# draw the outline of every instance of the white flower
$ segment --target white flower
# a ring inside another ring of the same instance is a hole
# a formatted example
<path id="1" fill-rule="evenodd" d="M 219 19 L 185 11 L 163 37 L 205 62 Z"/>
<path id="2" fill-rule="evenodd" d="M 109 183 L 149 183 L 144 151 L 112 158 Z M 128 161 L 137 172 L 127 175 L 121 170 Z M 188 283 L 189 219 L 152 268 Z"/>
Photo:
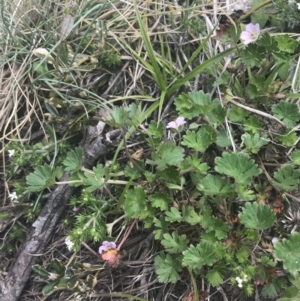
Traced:
<path id="1" fill-rule="evenodd" d="M 11 201 L 17 200 L 18 198 L 17 194 L 15 193 L 17 192 L 12 192 L 14 193 L 9 194 L 9 199 L 10 197 Z"/>
<path id="2" fill-rule="evenodd" d="M 240 284 L 239 282 L 238 287 L 242 288 L 243 286 L 241 282 Z"/>
<path id="3" fill-rule="evenodd" d="M 243 280 L 245 283 L 247 280 L 248 276 L 246 275 L 244 275 Z"/>
<path id="4" fill-rule="evenodd" d="M 60 276 L 58 274 L 54 273 L 49 273 L 48 278 L 51 280 L 55 280 Z"/>
<path id="5" fill-rule="evenodd" d="M 240 284 L 244 281 L 239 277 L 236 277 L 236 281 Z"/>
<path id="6" fill-rule="evenodd" d="M 13 148 L 12 150 L 8 150 L 8 154 L 10 158 L 11 157 L 14 156 L 15 152 L 15 151 Z"/>
<path id="7" fill-rule="evenodd" d="M 254 42 L 258 39 L 260 32 L 260 26 L 258 23 L 254 25 L 254 24 L 251 23 L 246 25 L 246 31 L 242 31 L 240 37 L 240 38 L 245 45 L 247 45 L 250 43 Z"/>
<path id="8" fill-rule="evenodd" d="M 300 3 L 296 3 L 297 5 L 298 10 L 300 10 Z"/>
<path id="9" fill-rule="evenodd" d="M 69 236 L 67 236 L 65 240 L 65 243 L 69 251 L 71 251 L 74 245 L 75 244 L 71 241 Z"/>

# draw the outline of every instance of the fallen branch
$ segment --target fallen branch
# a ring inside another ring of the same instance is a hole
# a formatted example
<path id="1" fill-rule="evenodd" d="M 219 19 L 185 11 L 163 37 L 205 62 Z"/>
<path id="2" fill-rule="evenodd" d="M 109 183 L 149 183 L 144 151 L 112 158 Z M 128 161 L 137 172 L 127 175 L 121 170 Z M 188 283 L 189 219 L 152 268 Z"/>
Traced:
<path id="1" fill-rule="evenodd" d="M 67 184 L 59 185 L 54 189 L 36 221 L 35 221 L 29 234 L 26 240 L 21 246 L 17 255 L 16 260 L 1 286 L 2 294 L 0 298 L 1 301 L 18 301 L 24 287 L 30 276 L 32 267 L 40 258 L 44 254 L 44 250 L 48 243 L 62 214 L 64 211 L 69 200 L 73 194 L 76 188 L 72 187 Z M 80 144 L 83 150 L 83 166 L 90 169 L 102 155 L 103 157 L 107 152 L 106 146 L 102 144 L 99 131 L 99 127 L 88 127 L 86 131 L 83 139 Z M 69 178 L 69 172 L 66 172 L 60 181 L 67 181 Z"/>

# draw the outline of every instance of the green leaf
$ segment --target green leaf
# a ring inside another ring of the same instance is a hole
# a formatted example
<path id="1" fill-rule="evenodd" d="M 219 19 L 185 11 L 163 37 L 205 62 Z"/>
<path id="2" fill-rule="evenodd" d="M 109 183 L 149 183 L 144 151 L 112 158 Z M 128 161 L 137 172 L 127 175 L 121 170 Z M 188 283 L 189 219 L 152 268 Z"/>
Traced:
<path id="1" fill-rule="evenodd" d="M 171 236 L 169 233 L 164 234 L 161 243 L 165 248 L 167 252 L 173 254 L 180 253 L 185 250 L 186 250 L 189 240 L 187 239 L 186 235 L 178 235 L 177 233 L 173 232 Z"/>
<path id="2" fill-rule="evenodd" d="M 149 171 L 145 171 L 144 174 L 146 179 L 148 183 L 153 183 L 155 181 L 156 177 L 156 175 Z"/>
<path id="3" fill-rule="evenodd" d="M 280 69 L 279 68 L 278 75 L 283 82 L 284 82 L 288 79 L 290 68 L 290 64 L 291 66 L 290 62 L 286 62 Z"/>
<path id="4" fill-rule="evenodd" d="M 295 277 L 291 275 L 288 276 L 288 280 L 298 289 L 300 290 L 300 276 L 299 274 Z"/>
<path id="5" fill-rule="evenodd" d="M 172 198 L 166 194 L 164 193 L 157 192 L 150 196 L 149 195 L 149 199 L 151 202 L 152 206 L 156 208 L 160 208 L 163 211 L 167 210 L 170 203 L 172 203 Z"/>
<path id="6" fill-rule="evenodd" d="M 246 89 L 246 92 L 251 100 L 256 98 L 257 97 L 262 93 L 260 92 L 259 92 L 257 87 L 254 84 L 250 83 L 249 83 Z"/>
<path id="7" fill-rule="evenodd" d="M 224 152 L 221 157 L 215 158 L 215 170 L 221 174 L 225 174 L 234 178 L 237 183 L 245 184 L 249 184 L 254 176 L 261 174 L 261 170 L 247 154 L 233 153 Z"/>
<path id="8" fill-rule="evenodd" d="M 275 59 L 278 64 L 280 63 L 285 64 L 285 63 L 289 63 L 291 59 L 292 59 L 290 55 L 287 55 L 289 54 L 285 52 L 285 53 L 279 51 L 275 51 L 274 50 L 273 55 Z"/>
<path id="9" fill-rule="evenodd" d="M 245 225 L 247 228 L 254 229 L 263 230 L 269 228 L 274 224 L 276 217 L 275 213 L 271 210 L 268 206 L 256 203 L 251 203 L 247 202 L 243 210 L 239 215 L 241 223 Z"/>
<path id="10" fill-rule="evenodd" d="M 241 136 L 241 137 L 246 146 L 246 150 L 247 150 L 255 154 L 257 154 L 261 147 L 269 143 L 267 137 L 264 136 L 261 138 L 258 133 L 251 135 L 247 133 L 246 133 Z"/>
<path id="11" fill-rule="evenodd" d="M 202 153 L 215 141 L 215 136 L 210 127 L 208 126 L 202 126 L 198 132 L 196 133 L 193 131 L 187 131 L 186 135 L 183 136 L 183 140 L 181 144 Z"/>
<path id="12" fill-rule="evenodd" d="M 144 166 L 143 162 L 135 162 L 135 164 L 132 168 L 129 164 L 129 163 L 125 166 L 124 171 L 124 175 L 127 177 L 132 179 L 133 180 L 137 179 L 141 177 L 141 171 L 144 170 L 145 170 L 145 164 Z"/>
<path id="13" fill-rule="evenodd" d="M 220 284 L 224 283 L 224 277 L 221 273 L 217 268 L 212 268 L 211 270 L 210 268 L 206 276 L 210 284 L 215 287 L 216 286 Z"/>
<path id="14" fill-rule="evenodd" d="M 129 112 L 126 111 L 124 107 L 114 107 L 113 109 L 107 112 L 107 116 L 105 116 L 105 122 L 111 126 L 114 127 L 119 128 L 125 125 L 127 125 L 127 121 L 129 120 Z"/>
<path id="15" fill-rule="evenodd" d="M 221 147 L 226 147 L 231 146 L 231 140 L 229 138 L 228 134 L 226 130 L 221 130 L 218 134 L 216 140 L 216 144 Z"/>
<path id="16" fill-rule="evenodd" d="M 128 112 L 129 116 L 128 124 L 131 125 L 136 126 L 140 125 L 143 121 L 143 115 L 141 103 L 132 103 L 127 107 L 125 107 L 126 112 Z"/>
<path id="17" fill-rule="evenodd" d="M 62 263 L 62 261 L 55 258 L 51 262 L 51 267 L 61 276 L 65 275 L 66 270 L 66 266 Z"/>
<path id="18" fill-rule="evenodd" d="M 290 298 L 289 300 L 291 300 L 291 298 L 294 298 L 298 295 L 298 297 L 300 297 L 299 295 L 299 291 L 296 287 L 292 286 L 287 288 L 286 288 L 284 293 L 284 297 Z"/>
<path id="19" fill-rule="evenodd" d="M 241 184 L 237 184 L 235 189 L 237 193 L 239 198 L 244 201 L 250 200 L 254 200 L 256 198 L 254 192 L 255 191 L 249 190 L 245 186 Z"/>
<path id="20" fill-rule="evenodd" d="M 278 44 L 278 46 L 279 50 L 283 52 L 287 52 L 293 54 L 295 50 L 298 46 L 299 44 L 295 39 L 291 38 L 286 34 L 284 35 L 279 35 L 274 37 Z"/>
<path id="21" fill-rule="evenodd" d="M 83 153 L 81 148 L 77 147 L 75 149 L 68 152 L 67 155 L 66 159 L 63 162 L 64 167 L 65 165 L 65 170 L 68 171 L 77 171 L 81 169 L 82 165 L 82 155 Z"/>
<path id="22" fill-rule="evenodd" d="M 261 122 L 257 116 L 251 115 L 245 122 L 245 130 L 249 132 L 256 133 L 260 132 L 262 127 L 262 123 Z"/>
<path id="23" fill-rule="evenodd" d="M 95 287 L 98 282 L 98 280 L 96 276 L 96 275 L 89 274 L 86 279 L 86 283 L 89 288 L 92 289 Z M 77 278 L 79 277 L 78 275 Z"/>
<path id="24" fill-rule="evenodd" d="M 274 251 L 274 257 L 278 260 L 282 261 L 284 269 L 291 274 L 296 277 L 298 273 L 300 270 L 300 233 L 298 232 L 293 232 L 288 239 L 283 239 L 283 241 L 282 242 L 278 242 L 275 244 Z"/>
<path id="25" fill-rule="evenodd" d="M 156 173 L 156 179 L 158 180 L 166 183 L 166 182 L 170 183 L 179 184 L 180 182 L 180 176 L 178 172 L 178 170 L 173 167 L 167 167 L 166 169 L 162 170 L 157 170 Z"/>
<path id="26" fill-rule="evenodd" d="M 201 173 L 206 174 L 208 169 L 209 169 L 208 165 L 206 163 L 202 163 L 200 158 L 196 155 L 198 154 L 193 154 L 193 155 L 186 157 L 182 163 L 179 168 L 181 170 L 179 171 L 194 170 L 198 171 Z"/>
<path id="27" fill-rule="evenodd" d="M 152 137 L 157 138 L 161 138 L 163 137 L 164 127 L 162 122 L 158 122 L 158 123 L 153 120 L 152 120 L 149 125 L 147 130 L 151 135 Z"/>
<path id="28" fill-rule="evenodd" d="M 134 189 L 128 189 L 125 195 L 124 208 L 126 215 L 127 215 L 132 218 L 136 218 L 142 211 L 146 209 L 146 195 L 144 191 L 141 186 L 135 186 Z"/>
<path id="29" fill-rule="evenodd" d="M 272 267 L 275 267 L 276 265 L 275 261 L 266 256 L 262 256 L 259 260 L 259 262 L 263 263 L 264 265 L 268 265 Z"/>
<path id="30" fill-rule="evenodd" d="M 249 67 L 261 66 L 260 65 L 262 60 L 263 61 L 265 58 L 265 51 L 264 47 L 261 47 L 253 43 L 248 45 L 247 46 L 247 47 L 241 51 L 241 59 L 243 63 Z"/>
<path id="31" fill-rule="evenodd" d="M 204 192 L 205 195 L 227 195 L 233 192 L 233 186 L 225 179 L 224 179 L 217 175 L 216 176 L 209 174 L 199 183 L 197 185 L 197 189 Z"/>
<path id="32" fill-rule="evenodd" d="M 55 178 L 59 175 L 61 175 L 61 170 L 58 168 L 54 170 L 52 170 L 50 166 L 46 164 L 42 165 L 44 166 L 38 166 L 34 171 L 34 172 L 26 176 L 26 182 L 30 191 L 35 192 L 40 191 L 46 188 L 50 187 L 56 183 Z"/>
<path id="33" fill-rule="evenodd" d="M 87 186 L 86 190 L 89 192 L 92 192 L 98 189 L 104 188 L 103 187 L 105 183 L 105 179 L 104 177 L 106 172 L 105 168 L 101 165 L 97 165 L 97 166 L 93 168 L 93 172 L 95 173 L 91 174 L 90 172 L 84 172 L 84 176 L 83 183 Z"/>
<path id="34" fill-rule="evenodd" d="M 168 142 L 166 143 L 161 145 L 157 151 L 158 152 L 156 152 L 152 154 L 152 158 L 157 166 L 157 170 L 162 170 L 166 168 L 168 165 L 171 166 L 177 166 L 183 161 L 184 155 L 184 149 L 175 145 L 173 142 Z"/>
<path id="35" fill-rule="evenodd" d="M 300 165 L 300 150 L 295 150 L 291 153 L 291 157 L 294 164 L 299 165 Z"/>
<path id="36" fill-rule="evenodd" d="M 245 119 L 249 116 L 250 112 L 246 110 L 235 105 L 231 105 L 228 116 L 230 121 L 235 122 L 244 122 Z"/>
<path id="37" fill-rule="evenodd" d="M 41 265 L 37 264 L 32 266 L 32 270 L 38 275 L 42 277 L 48 278 L 50 275 L 50 273 Z"/>
<path id="38" fill-rule="evenodd" d="M 286 165 L 274 173 L 274 180 L 273 182 L 274 186 L 278 187 L 286 191 L 297 189 L 299 184 L 300 174 L 299 170 L 294 169 L 291 165 Z"/>
<path id="39" fill-rule="evenodd" d="M 168 232 L 168 225 L 169 225 L 161 215 L 158 220 L 156 217 L 154 220 L 154 226 L 158 228 L 153 231 L 154 234 L 154 238 L 157 240 L 162 240 L 163 234 Z"/>
<path id="40" fill-rule="evenodd" d="M 187 94 L 183 93 L 178 96 L 175 100 L 175 104 L 176 108 L 180 115 L 188 119 L 191 119 L 195 117 L 200 115 L 204 115 L 205 116 L 219 105 L 219 101 L 215 100 L 216 101 L 212 101 L 209 93 L 206 94 L 202 91 L 198 91 L 196 92 L 190 92 Z"/>
<path id="41" fill-rule="evenodd" d="M 260 28 L 264 28 L 266 24 L 270 17 L 270 14 L 266 11 L 260 10 L 258 9 L 255 14 L 252 14 L 251 17 L 251 23 L 254 24 L 259 23 L 260 27 Z M 251 9 L 254 9 L 261 4 L 261 0 L 255 0 L 251 1 Z"/>
<path id="42" fill-rule="evenodd" d="M 276 300 L 277 301 L 300 301 L 300 293 L 298 293 L 298 295 L 296 297 L 292 298 L 283 297 Z"/>
<path id="43" fill-rule="evenodd" d="M 159 282 L 164 283 L 169 283 L 167 282 L 176 283 L 180 278 L 180 277 L 178 273 L 181 272 L 182 268 L 179 260 L 173 257 L 169 254 L 165 254 L 161 251 L 160 255 L 156 256 L 154 260 L 155 270 L 158 277 Z"/>
<path id="44" fill-rule="evenodd" d="M 271 283 L 267 285 L 263 288 L 262 292 L 262 296 L 267 297 L 267 296 L 273 298 L 277 297 L 278 296 L 278 292 L 275 285 L 272 283 Z"/>
<path id="45" fill-rule="evenodd" d="M 190 206 L 183 206 L 182 209 L 182 213 L 184 221 L 185 221 L 190 224 L 193 225 L 199 224 L 201 222 L 202 218 L 199 214 L 196 213 L 194 207 Z"/>
<path id="46" fill-rule="evenodd" d="M 298 139 L 298 137 L 295 131 L 291 131 L 287 130 L 284 135 L 278 136 L 276 140 L 280 141 L 285 146 L 290 147 L 294 146 Z"/>
<path id="47" fill-rule="evenodd" d="M 74 290 L 79 284 L 79 276 L 75 275 L 71 277 L 67 280 L 67 288 L 71 290 Z M 94 276 L 90 275 L 87 277 L 90 278 L 89 280 L 92 281 L 91 278 L 92 277 Z M 96 282 L 97 284 L 97 279 Z"/>
<path id="48" fill-rule="evenodd" d="M 32 67 L 33 72 L 34 70 L 35 75 L 38 75 L 39 80 L 46 80 L 51 78 L 49 74 L 50 74 L 48 66 L 46 62 L 43 61 L 45 60 L 40 60 L 33 62 Z M 50 58 L 54 59 L 50 56 L 48 56 L 50 60 L 48 61 L 52 61 L 51 60 Z M 54 115 L 56 115 L 55 113 Z M 41 63 L 42 62 L 44 63 Z"/>
<path id="49" fill-rule="evenodd" d="M 192 245 L 185 251 L 183 253 L 183 260 L 182 262 L 183 266 L 186 266 L 192 269 L 198 270 L 202 268 L 205 264 L 211 266 L 217 259 L 215 255 L 214 245 L 201 241 L 196 247 Z"/>
<path id="50" fill-rule="evenodd" d="M 242 264 L 247 262 L 250 254 L 249 253 L 249 252 L 246 247 L 242 247 L 239 249 L 238 250 L 236 254 L 236 257 L 239 263 Z"/>
<path id="51" fill-rule="evenodd" d="M 216 125 L 217 126 L 222 124 L 223 123 L 224 123 L 226 115 L 226 110 L 220 105 L 222 104 L 218 104 L 212 111 L 207 114 L 207 116 L 212 124 Z"/>
<path id="52" fill-rule="evenodd" d="M 250 83 L 254 85 L 256 88 L 258 92 L 260 92 L 264 90 L 265 78 L 262 76 L 257 75 L 253 74 L 252 74 L 250 79 Z"/>
<path id="53" fill-rule="evenodd" d="M 172 208 L 171 206 L 170 211 L 166 211 L 166 215 L 165 219 L 166 221 L 175 222 L 179 222 L 183 220 L 183 218 L 177 208 L 173 207 Z"/>
<path id="54" fill-rule="evenodd" d="M 300 116 L 298 106 L 294 103 L 287 102 L 283 101 L 280 101 L 280 102 L 272 107 L 272 112 L 274 113 L 275 117 L 283 121 L 288 128 L 293 128 L 295 125 L 298 120 L 299 122 Z"/>
<path id="55" fill-rule="evenodd" d="M 61 279 L 59 278 L 54 281 L 49 283 L 43 287 L 42 292 L 44 296 L 49 296 L 55 291 L 59 284 Z"/>
<path id="56" fill-rule="evenodd" d="M 207 229 L 207 233 L 214 232 L 214 236 L 219 240 L 223 239 L 228 236 L 227 235 L 227 234 L 230 228 L 228 224 L 220 219 L 218 218 L 212 218 L 214 224 Z"/>
<path id="57" fill-rule="evenodd" d="M 277 51 L 279 50 L 277 46 L 277 42 L 275 41 L 274 37 L 271 37 L 269 33 L 266 33 L 262 34 L 257 42 L 258 45 L 266 48 L 267 51 L 273 53 L 271 52 Z M 258 2 L 256 6 L 260 4 Z M 259 1 L 261 0 L 256 0 L 256 2 Z M 262 29 L 262 26 L 261 27 Z"/>

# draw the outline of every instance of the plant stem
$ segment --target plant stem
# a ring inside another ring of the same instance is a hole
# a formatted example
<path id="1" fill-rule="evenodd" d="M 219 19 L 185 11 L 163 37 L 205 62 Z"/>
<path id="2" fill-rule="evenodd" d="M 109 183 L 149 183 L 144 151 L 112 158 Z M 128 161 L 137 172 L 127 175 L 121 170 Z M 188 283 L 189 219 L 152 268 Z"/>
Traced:
<path id="1" fill-rule="evenodd" d="M 241 21 L 245 19 L 254 13 L 258 10 L 267 5 L 273 2 L 271 1 L 273 0 L 266 0 L 254 8 L 250 10 L 245 14 L 239 18 L 239 21 Z"/>
<path id="2" fill-rule="evenodd" d="M 136 222 L 138 218 L 137 216 L 134 221 L 131 225 L 129 229 L 120 243 L 117 248 L 118 252 L 128 237 L 132 230 L 134 225 L 135 225 Z"/>

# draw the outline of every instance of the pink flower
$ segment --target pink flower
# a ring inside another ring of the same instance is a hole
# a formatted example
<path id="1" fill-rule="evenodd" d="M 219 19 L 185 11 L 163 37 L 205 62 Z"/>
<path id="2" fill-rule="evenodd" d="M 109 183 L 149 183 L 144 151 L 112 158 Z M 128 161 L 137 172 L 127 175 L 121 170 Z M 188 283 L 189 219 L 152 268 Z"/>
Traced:
<path id="1" fill-rule="evenodd" d="M 260 33 L 260 26 L 258 23 L 254 25 L 251 23 L 247 25 L 246 26 L 246 31 L 241 32 L 240 38 L 245 45 L 249 45 L 248 44 L 256 41 L 257 40 Z"/>
<path id="2" fill-rule="evenodd" d="M 120 264 L 121 258 L 122 257 L 119 250 L 115 248 L 117 247 L 115 243 L 113 242 L 105 241 L 104 240 L 102 244 L 99 248 L 99 252 L 103 260 L 108 262 L 109 265 L 113 267 L 117 267 Z"/>
<path id="3" fill-rule="evenodd" d="M 100 255 L 101 254 L 104 252 L 106 252 L 112 249 L 116 249 L 116 244 L 114 242 L 104 241 L 103 242 L 101 246 L 100 246 L 98 251 Z"/>
<path id="4" fill-rule="evenodd" d="M 187 122 L 184 119 L 184 117 L 179 117 L 174 121 L 172 121 L 168 123 L 166 128 L 170 128 L 177 129 L 182 125 L 183 125 Z"/>

